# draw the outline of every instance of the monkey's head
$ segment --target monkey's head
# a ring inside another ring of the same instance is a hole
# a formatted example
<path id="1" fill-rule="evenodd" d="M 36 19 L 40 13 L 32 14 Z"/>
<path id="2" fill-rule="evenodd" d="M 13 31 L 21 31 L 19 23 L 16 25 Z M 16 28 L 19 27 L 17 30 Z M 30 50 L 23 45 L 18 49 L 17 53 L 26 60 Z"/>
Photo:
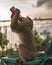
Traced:
<path id="1" fill-rule="evenodd" d="M 22 23 L 22 22 L 27 24 L 24 24 L 28 26 L 26 27 L 29 27 L 32 31 L 33 27 L 33 22 L 31 18 L 27 16 L 26 18 L 23 17 L 21 15 L 19 17 L 20 22 Z M 24 18 L 24 22 L 23 19 L 23 18 Z M 26 21 L 26 19 L 27 19 L 27 20 Z"/>
<path id="2" fill-rule="evenodd" d="M 17 15 L 18 19 L 18 21 L 19 19 L 21 23 L 21 21 L 24 17 L 23 18 L 20 14 L 20 10 L 17 8 L 15 8 L 14 6 L 10 8 L 10 10 L 12 13 L 11 17 L 12 19 L 15 14 L 15 12 L 18 16 Z M 33 22 L 31 18 L 27 16 L 28 21 L 24 21 L 28 24 L 25 25 L 29 25 L 28 26 L 32 31 L 33 27 Z"/>

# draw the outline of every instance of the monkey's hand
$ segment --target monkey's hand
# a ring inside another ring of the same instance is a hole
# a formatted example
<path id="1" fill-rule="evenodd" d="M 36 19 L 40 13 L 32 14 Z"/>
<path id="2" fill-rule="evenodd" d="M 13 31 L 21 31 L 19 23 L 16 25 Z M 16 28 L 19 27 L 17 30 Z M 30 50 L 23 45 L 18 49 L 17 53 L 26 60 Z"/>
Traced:
<path id="1" fill-rule="evenodd" d="M 17 8 L 15 14 L 12 14 L 11 22 L 17 22 L 19 18 L 20 14 L 20 10 L 18 9 Z"/>
<path id="2" fill-rule="evenodd" d="M 18 19 L 20 15 L 20 10 L 18 9 L 16 9 L 14 14 L 13 12 L 11 15 L 11 19 L 14 19 L 12 18 L 16 16 Z"/>

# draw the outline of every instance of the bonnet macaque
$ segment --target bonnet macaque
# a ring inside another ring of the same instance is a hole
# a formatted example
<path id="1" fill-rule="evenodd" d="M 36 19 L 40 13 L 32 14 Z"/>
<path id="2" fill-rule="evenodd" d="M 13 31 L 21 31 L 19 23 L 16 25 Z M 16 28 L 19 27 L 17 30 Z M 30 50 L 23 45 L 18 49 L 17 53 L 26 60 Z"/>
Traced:
<path id="1" fill-rule="evenodd" d="M 36 57 L 37 55 L 36 50 L 37 52 L 36 46 L 34 42 L 34 38 L 32 30 L 33 28 L 33 22 L 28 16 L 25 18 L 20 15 L 20 10 L 18 9 L 14 9 L 16 10 L 15 13 L 11 18 L 11 25 L 10 26 L 12 31 L 19 35 L 20 41 L 18 50 L 19 54 L 20 57 L 22 61 L 30 60 Z M 21 17 L 21 18 L 20 19 L 20 17 Z"/>

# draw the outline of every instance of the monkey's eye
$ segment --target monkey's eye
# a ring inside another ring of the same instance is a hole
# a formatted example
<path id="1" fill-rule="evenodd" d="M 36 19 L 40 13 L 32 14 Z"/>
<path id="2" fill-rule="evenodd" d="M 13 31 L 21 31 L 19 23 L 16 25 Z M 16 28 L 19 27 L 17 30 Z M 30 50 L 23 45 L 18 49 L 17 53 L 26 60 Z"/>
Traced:
<path id="1" fill-rule="evenodd" d="M 30 29 L 32 30 L 33 26 L 29 24 Z"/>

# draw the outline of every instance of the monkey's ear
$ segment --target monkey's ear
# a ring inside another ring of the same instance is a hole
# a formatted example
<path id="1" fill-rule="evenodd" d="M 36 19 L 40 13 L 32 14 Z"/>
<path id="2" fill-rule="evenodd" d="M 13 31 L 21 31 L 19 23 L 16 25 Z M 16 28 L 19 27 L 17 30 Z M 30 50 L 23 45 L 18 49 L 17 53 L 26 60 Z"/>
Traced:
<path id="1" fill-rule="evenodd" d="M 27 17 L 29 20 L 28 25 L 31 29 L 32 31 L 33 27 L 33 23 L 32 19 L 28 16 Z"/>

